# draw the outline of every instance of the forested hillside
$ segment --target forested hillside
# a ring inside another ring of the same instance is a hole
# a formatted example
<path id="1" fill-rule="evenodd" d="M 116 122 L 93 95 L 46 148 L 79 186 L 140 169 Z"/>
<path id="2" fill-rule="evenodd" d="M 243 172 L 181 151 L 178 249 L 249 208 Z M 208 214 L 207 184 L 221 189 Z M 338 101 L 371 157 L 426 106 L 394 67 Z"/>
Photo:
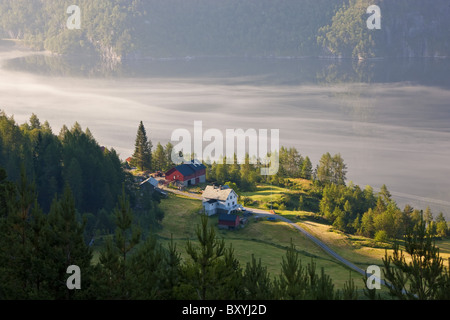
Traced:
<path id="1" fill-rule="evenodd" d="M 450 51 L 450 44 L 448 40 L 448 30 L 450 30 L 450 6 L 447 0 L 428 1 L 420 0 L 350 0 L 338 10 L 330 23 L 319 30 L 318 43 L 324 49 L 324 53 L 328 55 L 359 58 L 386 57 L 423 57 L 448 56 Z M 369 30 L 366 25 L 370 14 L 365 13 L 370 5 L 379 5 L 381 12 L 381 29 Z"/>
<path id="2" fill-rule="evenodd" d="M 322 55 L 360 58 L 394 56 L 399 57 L 448 56 L 450 49 L 447 39 L 450 9 L 447 0 L 402 0 L 398 1 L 384 0 L 276 0 L 245 1 L 231 0 L 222 1 L 208 0 L 111 0 L 81 0 L 77 2 L 81 12 L 81 28 L 77 30 L 68 30 L 66 23 L 70 15 L 66 11 L 73 1 L 63 0 L 44 1 L 40 0 L 1 0 L 0 5 L 0 37 L 18 39 L 36 49 L 45 49 L 56 53 L 73 54 L 97 54 L 110 61 L 119 61 L 124 58 L 206 56 L 317 56 Z M 367 30 L 366 21 L 370 15 L 365 12 L 372 3 L 380 6 L 382 18 L 380 30 Z"/>
<path id="3" fill-rule="evenodd" d="M 0 111 L 0 168 L 5 169 L 6 179 L 18 183 L 24 175 L 33 186 L 37 202 L 46 213 L 65 191 L 68 186 L 73 197 L 75 209 L 79 218 L 83 217 L 87 219 L 87 231 L 90 235 L 108 233 L 113 232 L 113 216 L 112 212 L 124 187 L 131 201 L 131 206 L 136 209 L 136 218 L 142 226 L 148 228 L 158 219 L 162 219 L 162 214 L 155 201 L 146 199 L 144 195 L 137 191 L 133 179 L 124 171 L 119 156 L 113 148 L 109 149 L 99 145 L 87 127 L 84 131 L 76 121 L 70 129 L 64 125 L 58 135 L 54 134 L 50 125 L 46 120 L 43 124 L 34 113 L 28 122 L 20 125 L 15 122 L 14 118 Z"/>

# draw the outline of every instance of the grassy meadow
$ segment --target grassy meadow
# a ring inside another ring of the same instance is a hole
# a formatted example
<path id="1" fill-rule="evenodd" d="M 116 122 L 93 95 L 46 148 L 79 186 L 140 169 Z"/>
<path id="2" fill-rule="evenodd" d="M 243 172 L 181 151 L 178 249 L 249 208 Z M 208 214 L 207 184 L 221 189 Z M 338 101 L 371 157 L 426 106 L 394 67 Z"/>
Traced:
<path id="1" fill-rule="evenodd" d="M 282 258 L 285 254 L 292 240 L 305 267 L 313 260 L 319 273 L 322 266 L 326 274 L 330 275 L 336 288 L 341 288 L 351 275 L 360 290 L 363 286 L 362 276 L 356 272 L 349 269 L 326 254 L 323 250 L 306 238 L 297 230 L 285 222 L 274 222 L 263 219 L 258 221 L 251 217 L 246 227 L 235 231 L 221 230 L 217 228 L 218 216 L 211 216 L 210 222 L 215 228 L 217 237 L 225 240 L 226 246 L 232 246 L 236 257 L 240 262 L 243 269 L 253 254 L 256 259 L 261 259 L 262 264 L 266 266 L 272 277 L 276 277 L 280 274 Z M 172 238 L 176 245 L 183 259 L 188 259 L 185 250 L 187 240 L 196 241 L 196 229 L 200 222 L 199 212 L 201 208 L 201 202 L 181 196 L 170 194 L 169 198 L 162 201 L 161 206 L 165 212 L 162 229 L 157 233 L 164 245 Z"/>
<path id="2" fill-rule="evenodd" d="M 235 231 L 221 230 L 217 228 L 218 216 L 211 216 L 210 223 L 214 226 L 218 237 L 225 240 L 226 246 L 232 246 L 236 256 L 243 268 L 253 255 L 265 265 L 273 278 L 280 274 L 282 258 L 292 241 L 296 247 L 304 266 L 314 261 L 318 272 L 323 268 L 327 274 L 331 277 L 336 288 L 341 289 L 351 275 L 363 298 L 362 288 L 365 286 L 361 275 L 338 262 L 325 253 L 322 249 L 306 238 L 297 230 L 287 223 L 262 219 L 258 221 L 251 217 L 246 227 Z M 277 214 L 282 215 L 301 226 L 326 244 L 344 258 L 352 262 L 362 269 L 366 269 L 370 265 L 377 265 L 382 266 L 382 259 L 387 251 L 389 256 L 392 252 L 392 243 L 376 243 L 371 239 L 359 236 L 345 234 L 318 220 L 314 213 L 297 210 L 283 210 L 275 209 Z M 167 243 L 172 236 L 183 259 L 188 259 L 185 250 L 186 242 L 189 238 L 194 244 L 196 240 L 196 229 L 200 222 L 199 213 L 202 207 L 200 201 L 178 195 L 171 194 L 161 202 L 161 206 L 165 213 L 165 217 L 162 223 L 162 229 L 157 232 L 163 244 Z M 258 204 L 254 208 L 267 209 L 267 203 L 281 198 L 285 193 L 293 191 L 286 188 L 266 186 L 259 186 L 255 192 L 246 193 L 242 194 Z M 450 241 L 448 239 L 435 241 L 440 249 L 441 256 L 447 261 L 450 257 Z M 307 180 L 300 180 L 303 190 L 309 187 Z"/>

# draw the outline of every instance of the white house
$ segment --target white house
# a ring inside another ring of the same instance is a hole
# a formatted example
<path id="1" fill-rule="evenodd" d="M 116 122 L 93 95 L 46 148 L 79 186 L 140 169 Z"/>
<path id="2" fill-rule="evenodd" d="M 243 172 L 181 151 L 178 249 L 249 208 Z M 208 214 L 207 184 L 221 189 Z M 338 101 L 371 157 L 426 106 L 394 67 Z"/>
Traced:
<path id="1" fill-rule="evenodd" d="M 203 192 L 202 196 L 203 200 L 203 205 L 206 214 L 210 216 L 219 213 L 226 213 L 228 214 L 236 210 L 242 209 L 242 206 L 238 202 L 238 197 L 235 191 L 227 186 L 207 186 Z"/>

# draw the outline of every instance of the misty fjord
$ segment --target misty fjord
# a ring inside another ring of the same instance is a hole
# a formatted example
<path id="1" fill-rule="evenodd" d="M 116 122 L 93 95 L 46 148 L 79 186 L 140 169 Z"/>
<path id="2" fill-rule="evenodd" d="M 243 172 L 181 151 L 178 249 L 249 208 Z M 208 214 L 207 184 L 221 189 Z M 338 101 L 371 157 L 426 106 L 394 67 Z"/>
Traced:
<path id="1" fill-rule="evenodd" d="M 397 310 L 403 318 L 419 309 L 445 310 L 446 305 L 419 305 L 422 300 L 450 300 L 450 1 L 446 0 L 79 0 L 0 0 L 0 300 L 39 301 L 28 308 L 12 304 L 12 314 L 18 316 L 22 310 L 53 312 L 42 300 L 77 300 L 65 310 L 92 315 L 92 309 L 82 308 L 78 301 L 113 301 L 99 306 L 100 315 L 136 314 L 141 306 L 143 317 L 162 316 L 171 319 L 252 317 L 259 319 L 336 315 L 352 310 L 343 305 L 328 305 L 324 300 L 370 301 L 360 309 L 387 318 Z M 414 300 L 414 305 L 372 305 L 373 300 Z M 140 300 L 131 306 L 121 301 Z"/>

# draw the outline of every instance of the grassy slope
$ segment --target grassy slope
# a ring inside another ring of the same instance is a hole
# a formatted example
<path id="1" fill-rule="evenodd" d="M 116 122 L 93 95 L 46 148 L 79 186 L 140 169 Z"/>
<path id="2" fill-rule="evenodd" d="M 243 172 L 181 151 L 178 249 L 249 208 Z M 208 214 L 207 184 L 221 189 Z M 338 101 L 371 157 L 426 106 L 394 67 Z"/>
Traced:
<path id="1" fill-rule="evenodd" d="M 319 272 L 322 266 L 326 273 L 330 275 L 336 288 L 342 288 L 344 283 L 349 277 L 350 273 L 349 269 L 332 259 L 319 248 L 291 226 L 281 222 L 259 221 L 255 222 L 252 218 L 246 227 L 237 231 L 226 231 L 217 229 L 217 216 L 212 216 L 210 222 L 215 227 L 218 237 L 224 239 L 227 246 L 232 245 L 236 255 L 244 268 L 246 263 L 250 261 L 252 254 L 266 266 L 273 277 L 280 275 L 280 264 L 288 246 L 292 240 L 300 254 L 301 259 L 304 266 L 311 262 L 313 257 Z M 200 223 L 198 213 L 201 207 L 201 202 L 180 196 L 170 195 L 168 199 L 162 201 L 161 206 L 166 211 L 162 230 L 158 232 L 158 236 L 168 239 L 172 236 L 177 245 L 178 250 L 186 260 L 185 247 L 187 239 L 196 240 L 195 227 Z M 357 287 L 362 289 L 363 283 L 359 274 L 352 272 L 352 276 L 355 280 Z"/>
<path id="2" fill-rule="evenodd" d="M 224 239 L 227 246 L 232 245 L 243 268 L 250 259 L 252 254 L 266 266 L 273 277 L 280 275 L 280 264 L 287 248 L 292 240 L 300 254 L 303 265 L 306 266 L 313 257 L 319 271 L 322 266 L 326 273 L 331 276 L 336 287 L 341 289 L 350 276 L 350 269 L 335 261 L 291 226 L 282 222 L 256 221 L 252 218 L 246 227 L 237 231 L 226 231 L 217 229 L 217 216 L 210 218 L 211 224 L 215 226 L 218 237 Z M 335 231 L 331 226 L 317 222 L 311 212 L 300 211 L 276 210 L 277 214 L 283 215 L 300 225 L 322 241 L 343 257 L 364 269 L 373 264 L 382 266 L 382 258 L 387 250 L 389 255 L 392 251 L 388 244 L 380 247 L 375 247 L 372 240 L 363 237 L 350 235 Z M 185 247 L 187 239 L 196 240 L 196 227 L 200 222 L 198 213 L 201 208 L 201 201 L 170 194 L 168 199 L 162 201 L 161 206 L 165 212 L 163 227 L 157 234 L 164 239 L 168 239 L 172 236 L 177 245 L 179 251 L 184 259 L 188 258 L 185 253 Z M 259 186 L 256 192 L 247 193 L 243 194 L 258 202 L 261 209 L 266 209 L 262 205 L 279 197 L 290 190 L 284 188 L 265 186 Z M 435 243 L 440 247 L 442 257 L 447 261 L 450 257 L 450 240 L 440 240 Z M 362 277 L 352 270 L 351 274 L 360 292 L 364 285 Z M 296 181 L 306 189 L 310 185 L 307 180 Z"/>
<path id="3" fill-rule="evenodd" d="M 313 213 L 304 211 L 276 210 L 277 214 L 283 215 L 297 223 L 326 244 L 343 257 L 362 268 L 366 268 L 368 265 L 375 264 L 382 265 L 382 260 L 387 249 L 388 255 L 392 254 L 391 244 L 375 244 L 372 239 L 360 236 L 345 234 L 339 231 L 334 230 L 331 226 L 315 221 Z M 275 201 L 284 194 L 291 191 L 285 188 L 265 186 L 259 186 L 256 192 L 247 193 L 243 194 L 260 203 Z M 440 249 L 440 255 L 445 260 L 450 259 L 450 240 L 436 240 L 436 244 Z M 290 179 L 301 185 L 306 190 L 310 183 L 308 180 L 298 179 Z M 262 205 L 259 209 L 265 209 Z"/>

